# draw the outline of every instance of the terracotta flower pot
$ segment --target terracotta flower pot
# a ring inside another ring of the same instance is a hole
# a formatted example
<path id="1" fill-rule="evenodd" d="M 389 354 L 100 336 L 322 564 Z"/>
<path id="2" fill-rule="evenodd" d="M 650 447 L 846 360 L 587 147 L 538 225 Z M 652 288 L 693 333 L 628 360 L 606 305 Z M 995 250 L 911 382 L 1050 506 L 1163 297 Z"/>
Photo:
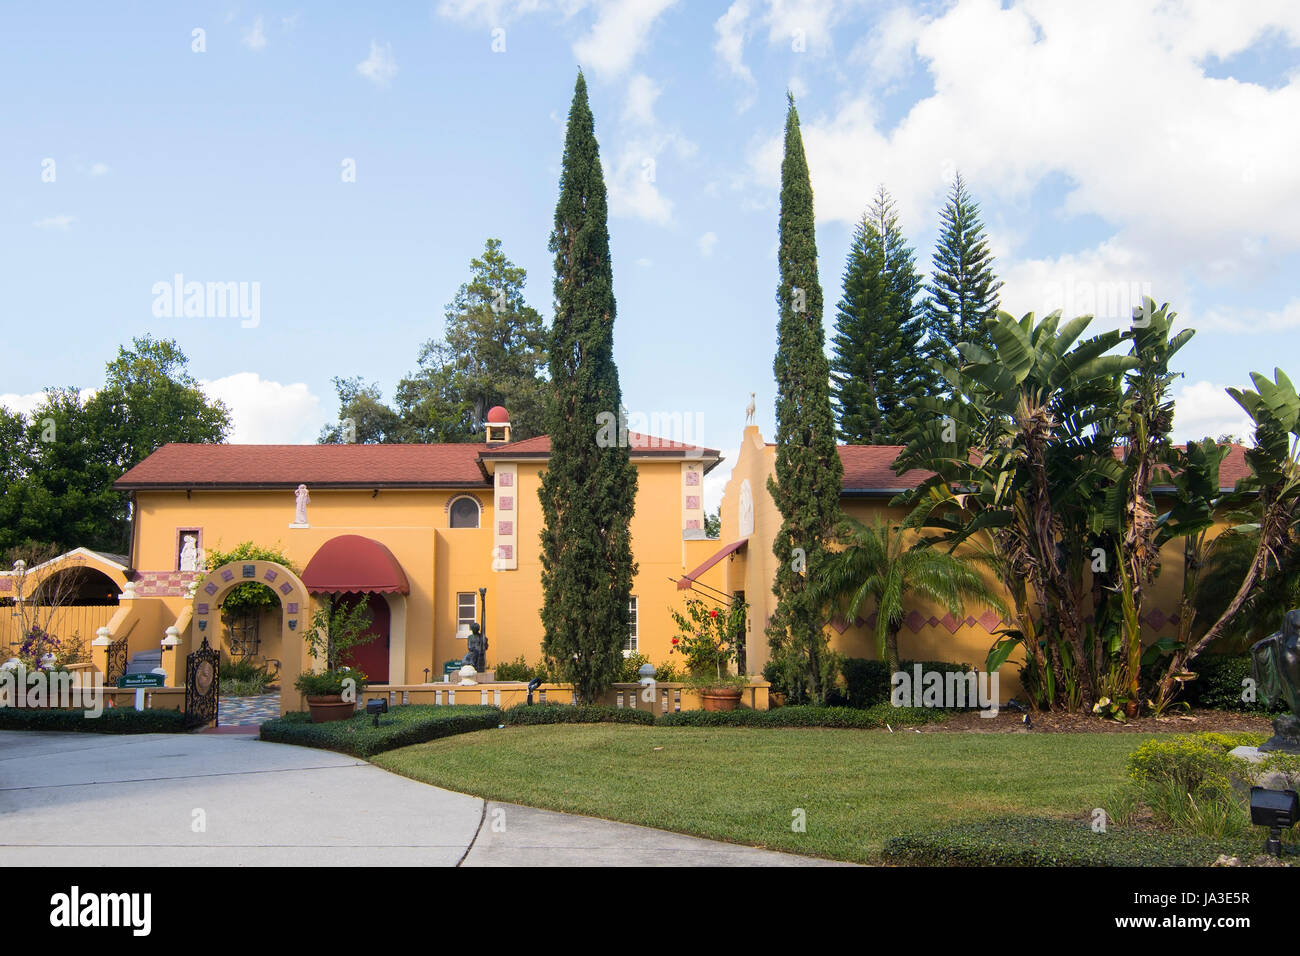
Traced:
<path id="1" fill-rule="evenodd" d="M 306 697 L 313 723 L 320 723 L 346 719 L 352 716 L 357 710 L 354 702 L 344 701 L 342 695 L 321 695 Z"/>
<path id="2" fill-rule="evenodd" d="M 702 709 L 706 711 L 728 711 L 735 710 L 738 706 L 742 696 L 742 690 L 738 688 L 719 687 L 721 688 L 705 688 L 700 693 L 702 704 Z"/>

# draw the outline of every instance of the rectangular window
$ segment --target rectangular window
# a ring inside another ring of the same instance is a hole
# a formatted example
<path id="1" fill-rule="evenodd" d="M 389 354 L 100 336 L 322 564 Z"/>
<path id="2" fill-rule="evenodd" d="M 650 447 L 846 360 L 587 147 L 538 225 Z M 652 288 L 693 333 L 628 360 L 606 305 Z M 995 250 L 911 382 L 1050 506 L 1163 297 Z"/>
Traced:
<path id="1" fill-rule="evenodd" d="M 458 592 L 457 597 L 457 636 L 467 638 L 469 634 L 469 625 L 477 621 L 476 612 L 476 594 L 472 592 Z"/>
<path id="2" fill-rule="evenodd" d="M 638 631 L 637 600 L 637 596 L 631 596 L 629 604 L 629 633 L 625 645 L 624 650 L 629 653 L 638 651 Z"/>

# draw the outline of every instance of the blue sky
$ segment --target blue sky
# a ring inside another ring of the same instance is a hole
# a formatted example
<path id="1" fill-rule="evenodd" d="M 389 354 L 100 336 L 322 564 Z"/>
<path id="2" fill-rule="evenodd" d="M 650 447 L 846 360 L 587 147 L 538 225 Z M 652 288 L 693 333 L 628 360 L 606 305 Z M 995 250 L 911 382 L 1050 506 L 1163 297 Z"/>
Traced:
<path id="1" fill-rule="evenodd" d="M 310 441 L 336 410 L 330 377 L 360 375 L 390 391 L 442 325 L 443 311 L 489 235 L 529 273 L 528 300 L 549 318 L 552 259 L 546 249 L 556 199 L 563 127 L 578 66 L 586 70 L 609 189 L 618 319 L 615 348 L 629 410 L 681 414 L 698 427 L 689 437 L 730 452 L 737 445 L 749 391 L 757 391 L 761 429 L 772 434 L 778 168 L 786 89 L 800 104 L 816 200 L 829 336 L 851 229 L 881 182 L 893 192 L 920 265 L 928 270 L 943 193 L 958 168 L 983 206 L 1010 311 L 1098 312 L 1098 329 L 1144 292 L 1171 304 L 1199 333 L 1181 355 L 1179 437 L 1242 429 L 1242 417 L 1222 389 L 1288 360 L 1300 342 L 1300 72 L 1300 5 L 1283 2 L 955 2 L 912 5 L 840 0 L 693 2 L 662 0 L 451 0 L 378 11 L 354 4 L 136 3 L 123 10 L 90 3 L 8 3 L 0 14 L 0 182 L 0 277 L 8 347 L 0 403 L 26 410 L 46 385 L 96 386 L 117 346 L 144 332 L 178 339 L 207 388 L 234 408 L 237 441 Z M 156 316 L 154 287 L 179 273 L 188 281 L 258 283 L 260 318 Z"/>

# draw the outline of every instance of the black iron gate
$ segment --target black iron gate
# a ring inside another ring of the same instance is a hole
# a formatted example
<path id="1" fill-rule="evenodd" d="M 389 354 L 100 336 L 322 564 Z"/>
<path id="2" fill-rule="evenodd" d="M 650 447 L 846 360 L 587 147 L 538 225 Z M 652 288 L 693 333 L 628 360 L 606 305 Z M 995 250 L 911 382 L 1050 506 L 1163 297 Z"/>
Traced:
<path id="1" fill-rule="evenodd" d="M 218 703 L 219 699 L 219 653 L 212 649 L 204 636 L 201 646 L 186 657 L 185 690 L 185 710 L 189 726 L 204 726 L 210 723 L 219 727 Z"/>
<path id="2" fill-rule="evenodd" d="M 125 675 L 128 661 L 128 653 L 127 638 L 124 636 L 109 645 L 107 653 L 107 672 L 105 676 L 106 686 L 116 687 L 118 680 Z"/>

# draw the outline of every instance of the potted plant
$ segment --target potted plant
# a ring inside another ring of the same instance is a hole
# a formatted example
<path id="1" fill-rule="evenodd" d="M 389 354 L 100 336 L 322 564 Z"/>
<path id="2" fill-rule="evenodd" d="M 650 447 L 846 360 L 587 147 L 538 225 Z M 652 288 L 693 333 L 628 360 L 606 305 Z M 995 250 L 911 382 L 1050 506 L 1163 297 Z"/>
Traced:
<path id="1" fill-rule="evenodd" d="M 296 678 L 295 687 L 305 696 L 314 723 L 345 719 L 355 714 L 357 695 L 367 684 L 367 676 L 359 669 L 343 665 L 342 661 L 353 648 L 370 643 L 377 635 L 366 633 L 373 621 L 366 603 L 347 604 L 328 601 L 317 608 L 307 635 L 308 652 L 313 660 L 325 662 L 322 671 L 305 671 Z"/>
<path id="2" fill-rule="evenodd" d="M 692 598 L 687 601 L 687 613 L 671 612 L 680 632 L 672 638 L 670 653 L 683 654 L 690 672 L 686 683 L 700 694 L 703 710 L 735 710 L 739 703 L 744 689 L 750 683 L 747 675 L 730 673 L 730 665 L 738 660 L 744 633 L 746 604 L 738 599 L 728 608 L 710 608 L 700 599 Z"/>

